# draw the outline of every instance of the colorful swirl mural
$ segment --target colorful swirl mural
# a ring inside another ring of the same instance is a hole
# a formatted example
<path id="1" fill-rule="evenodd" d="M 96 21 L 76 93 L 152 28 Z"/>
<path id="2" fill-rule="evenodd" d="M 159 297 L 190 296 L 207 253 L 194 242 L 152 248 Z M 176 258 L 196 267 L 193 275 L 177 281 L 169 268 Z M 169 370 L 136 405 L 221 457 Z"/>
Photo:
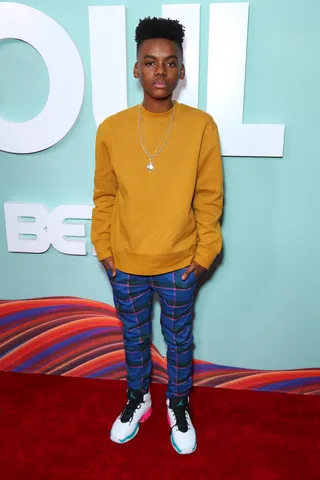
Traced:
<path id="1" fill-rule="evenodd" d="M 113 379 L 125 379 L 126 374 L 120 322 L 117 318 L 113 307 L 99 302 L 71 297 L 56 297 L 25 300 L 0 301 L 0 370 L 17 372 Z M 286 371 L 260 371 L 222 366 L 198 360 L 194 360 L 194 385 L 240 389 L 275 391 L 304 394 L 320 394 L 320 369 L 313 369 Z M 152 345 L 153 371 L 153 381 L 163 383 L 167 382 L 166 360 Z"/>

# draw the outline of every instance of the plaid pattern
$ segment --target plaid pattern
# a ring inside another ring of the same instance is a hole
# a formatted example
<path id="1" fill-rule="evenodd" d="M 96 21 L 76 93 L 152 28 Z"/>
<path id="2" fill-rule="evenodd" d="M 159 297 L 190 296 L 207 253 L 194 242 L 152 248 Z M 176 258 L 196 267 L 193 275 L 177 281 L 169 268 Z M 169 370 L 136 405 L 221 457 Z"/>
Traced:
<path id="1" fill-rule="evenodd" d="M 165 274 L 153 276 L 139 276 L 124 273 L 118 270 L 115 278 L 111 278 L 111 271 L 108 272 L 113 291 L 115 307 L 123 326 L 123 335 L 127 372 L 128 387 L 133 390 L 147 391 L 149 387 L 150 377 L 152 367 L 150 351 L 151 333 L 151 316 L 153 296 L 155 291 L 159 296 L 161 305 L 161 323 L 162 331 L 168 347 L 167 354 L 169 380 L 168 384 L 167 397 L 181 396 L 188 395 L 192 384 L 193 337 L 192 332 L 194 293 L 196 282 L 193 272 L 185 282 L 181 278 L 186 268 Z"/>

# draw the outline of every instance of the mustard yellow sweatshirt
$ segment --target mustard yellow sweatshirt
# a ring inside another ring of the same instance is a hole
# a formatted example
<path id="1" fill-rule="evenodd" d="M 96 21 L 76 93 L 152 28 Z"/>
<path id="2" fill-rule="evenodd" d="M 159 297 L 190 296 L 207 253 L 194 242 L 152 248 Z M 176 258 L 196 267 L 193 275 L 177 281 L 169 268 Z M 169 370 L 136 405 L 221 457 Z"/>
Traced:
<path id="1" fill-rule="evenodd" d="M 139 275 L 157 275 L 188 266 L 194 260 L 207 269 L 221 250 L 222 239 L 219 221 L 222 212 L 223 194 L 223 175 L 217 126 L 210 115 L 200 110 L 175 102 L 175 110 L 171 132 L 161 154 L 154 159 L 155 168 L 151 171 L 147 170 L 148 158 L 141 145 L 138 128 L 138 106 L 130 108 L 108 118 L 99 126 L 96 139 L 96 162 L 94 182 L 94 203 L 91 238 L 99 260 L 113 256 L 116 268 L 124 272 Z M 172 114 L 172 109 L 164 113 L 152 113 L 141 107 L 141 130 L 143 142 L 150 153 L 154 152 L 161 139 L 167 132 Z"/>

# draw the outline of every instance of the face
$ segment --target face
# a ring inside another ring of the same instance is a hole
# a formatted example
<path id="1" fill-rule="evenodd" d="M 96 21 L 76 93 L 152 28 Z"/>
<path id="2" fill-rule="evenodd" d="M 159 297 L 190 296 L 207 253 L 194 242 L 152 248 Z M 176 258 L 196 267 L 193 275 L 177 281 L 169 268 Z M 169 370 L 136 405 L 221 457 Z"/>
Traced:
<path id="1" fill-rule="evenodd" d="M 137 59 L 134 69 L 134 77 L 139 79 L 143 89 L 146 94 L 155 99 L 164 99 L 170 97 L 177 86 L 179 81 L 183 79 L 185 75 L 185 70 L 182 61 L 182 53 L 178 45 L 173 41 L 166 39 L 150 39 L 143 42 L 138 50 Z"/>

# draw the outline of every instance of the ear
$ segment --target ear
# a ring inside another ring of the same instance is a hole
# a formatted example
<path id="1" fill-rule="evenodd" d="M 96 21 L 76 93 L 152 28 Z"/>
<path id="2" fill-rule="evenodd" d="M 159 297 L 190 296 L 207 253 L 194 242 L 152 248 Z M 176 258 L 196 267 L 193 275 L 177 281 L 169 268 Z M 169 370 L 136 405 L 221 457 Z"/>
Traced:
<path id="1" fill-rule="evenodd" d="M 185 67 L 183 63 L 181 67 L 179 79 L 182 80 L 185 78 Z"/>
<path id="2" fill-rule="evenodd" d="M 139 66 L 137 61 L 134 66 L 133 72 L 134 78 L 138 79 L 140 77 L 139 72 Z"/>

